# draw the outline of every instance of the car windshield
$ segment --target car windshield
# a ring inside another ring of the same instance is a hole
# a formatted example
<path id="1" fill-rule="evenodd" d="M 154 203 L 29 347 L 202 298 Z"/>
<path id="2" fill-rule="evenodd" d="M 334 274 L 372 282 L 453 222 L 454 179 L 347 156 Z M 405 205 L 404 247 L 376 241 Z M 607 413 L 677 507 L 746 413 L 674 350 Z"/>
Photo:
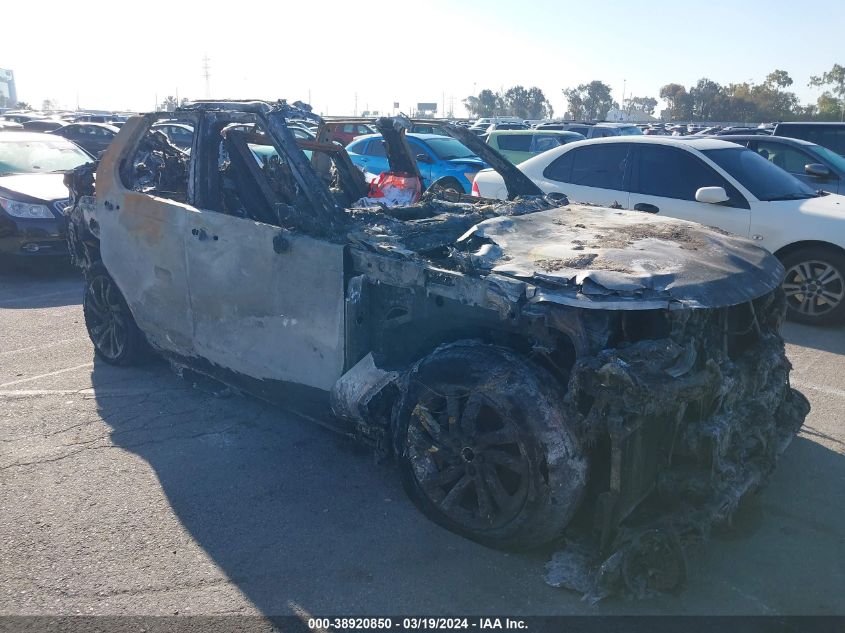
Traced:
<path id="1" fill-rule="evenodd" d="M 759 200 L 766 201 L 805 199 L 819 195 L 792 175 L 772 163 L 755 152 L 745 148 L 725 149 L 702 150 L 702 153 L 735 178 Z"/>
<path id="2" fill-rule="evenodd" d="M 478 158 L 475 154 L 460 142 L 456 139 L 445 137 L 437 138 L 426 139 L 426 142 L 440 160 L 448 160 L 466 158 Z"/>
<path id="3" fill-rule="evenodd" d="M 626 127 L 621 128 L 621 135 L 625 136 L 626 135 L 643 135 L 643 131 L 638 127 L 634 126 Z"/>
<path id="4" fill-rule="evenodd" d="M 81 165 L 93 161 L 91 157 L 71 142 L 57 137 L 55 140 L 14 140 L 4 139 L 0 140 L 0 174 L 45 173 L 71 170 Z"/>
<path id="5" fill-rule="evenodd" d="M 809 148 L 811 152 L 833 165 L 839 171 L 845 172 L 845 157 L 844 157 L 825 147 L 819 146 L 814 146 Z"/>

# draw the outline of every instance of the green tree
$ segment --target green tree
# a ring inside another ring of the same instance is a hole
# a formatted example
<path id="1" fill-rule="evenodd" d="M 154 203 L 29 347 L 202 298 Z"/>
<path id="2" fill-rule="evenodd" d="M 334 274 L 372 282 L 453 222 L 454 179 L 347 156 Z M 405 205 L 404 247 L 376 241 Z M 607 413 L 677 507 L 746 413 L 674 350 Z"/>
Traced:
<path id="1" fill-rule="evenodd" d="M 657 100 L 652 97 L 632 97 L 625 100 L 624 105 L 624 110 L 628 115 L 636 111 L 651 115 L 653 114 L 658 102 Z"/>
<path id="2" fill-rule="evenodd" d="M 842 119 L 842 109 L 841 100 L 837 99 L 831 92 L 827 91 L 819 96 L 814 110 L 814 118 L 825 121 L 835 121 Z"/>
<path id="3" fill-rule="evenodd" d="M 568 110 L 572 118 L 592 120 L 604 119 L 614 103 L 611 94 L 611 87 L 598 80 L 595 80 L 587 84 L 582 84 L 574 88 L 563 89 L 563 93 L 568 102 Z"/>
<path id="4" fill-rule="evenodd" d="M 508 89 L 504 94 L 502 98 L 506 115 L 515 116 L 523 119 L 528 118 L 529 104 L 529 95 L 527 90 L 521 84 Z"/>
<path id="5" fill-rule="evenodd" d="M 540 119 L 552 116 L 553 110 L 540 88 L 536 87 L 525 89 L 521 84 L 508 89 L 502 97 L 504 114 L 525 119 Z"/>
<path id="6" fill-rule="evenodd" d="M 22 110 L 31 110 L 32 106 L 27 102 L 23 101 L 18 101 L 16 105 L 17 109 Z"/>
<path id="7" fill-rule="evenodd" d="M 479 117 L 491 117 L 503 114 L 504 106 L 500 95 L 488 89 L 484 89 L 476 96 L 470 96 L 463 100 L 464 105 L 472 116 Z"/>
<path id="8" fill-rule="evenodd" d="M 725 108 L 723 102 L 724 98 L 721 85 L 707 78 L 701 78 L 689 91 L 691 101 L 692 119 L 701 121 L 720 120 L 724 115 Z"/>
<path id="9" fill-rule="evenodd" d="M 175 111 L 179 107 L 186 105 L 189 101 L 189 99 L 185 98 L 178 100 L 173 96 L 167 96 L 162 102 L 159 107 L 160 110 L 171 112 Z"/>
<path id="10" fill-rule="evenodd" d="M 569 88 L 562 91 L 567 100 L 567 110 L 565 118 L 574 119 L 586 119 L 584 102 L 581 94 L 577 89 Z"/>
<path id="11" fill-rule="evenodd" d="M 826 91 L 819 99 L 819 111 L 820 117 L 822 108 L 821 99 L 826 95 L 825 105 L 826 109 L 830 105 L 829 101 L 833 98 L 838 99 L 841 119 L 845 121 L 845 67 L 839 64 L 834 64 L 831 70 L 822 74 L 821 76 L 812 76 L 808 85 L 811 87 L 830 87 L 830 92 Z"/>
<path id="12" fill-rule="evenodd" d="M 771 87 L 786 88 L 793 84 L 793 80 L 786 71 L 777 69 L 766 76 L 765 84 Z"/>
<path id="13" fill-rule="evenodd" d="M 541 89 L 535 86 L 528 89 L 528 98 L 529 106 L 527 119 L 541 119 L 552 118 L 554 114 L 554 110 Z"/>
<path id="14" fill-rule="evenodd" d="M 768 80 L 763 84 L 753 86 L 751 93 L 752 99 L 757 109 L 756 119 L 763 120 L 782 120 L 794 118 L 799 109 L 799 102 L 797 96 L 792 92 L 778 89 L 777 84 L 772 84 Z"/>
<path id="15" fill-rule="evenodd" d="M 676 83 L 671 83 L 663 86 L 660 90 L 659 97 L 667 102 L 667 112 L 664 112 L 664 117 L 671 121 L 677 121 L 690 120 L 692 116 L 690 95 L 684 86 Z"/>

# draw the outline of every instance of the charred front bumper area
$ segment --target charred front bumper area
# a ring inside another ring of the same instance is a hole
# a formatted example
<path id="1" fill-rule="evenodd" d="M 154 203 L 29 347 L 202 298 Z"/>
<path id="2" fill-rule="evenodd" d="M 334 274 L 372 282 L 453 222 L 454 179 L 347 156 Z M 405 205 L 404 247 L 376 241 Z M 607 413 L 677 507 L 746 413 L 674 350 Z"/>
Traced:
<path id="1" fill-rule="evenodd" d="M 680 588 L 686 576 L 686 553 L 692 545 L 704 542 L 712 526 L 729 520 L 743 496 L 763 485 L 780 455 L 803 424 L 810 407 L 806 399 L 789 385 L 790 367 L 778 329 L 784 314 L 783 292 L 777 290 L 750 302 L 728 308 L 666 312 L 667 337 L 622 342 L 575 362 L 566 396 L 583 442 L 595 447 L 591 475 L 595 501 L 582 510 L 589 518 L 569 533 L 566 548 L 554 555 L 548 566 L 547 582 L 583 592 L 592 601 L 621 590 L 638 596 Z"/>

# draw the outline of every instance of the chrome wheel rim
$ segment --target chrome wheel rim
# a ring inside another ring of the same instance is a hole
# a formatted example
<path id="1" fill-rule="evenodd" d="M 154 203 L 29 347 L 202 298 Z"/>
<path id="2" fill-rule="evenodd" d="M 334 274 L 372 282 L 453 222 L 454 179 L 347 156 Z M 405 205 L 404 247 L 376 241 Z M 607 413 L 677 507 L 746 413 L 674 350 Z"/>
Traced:
<path id="1" fill-rule="evenodd" d="M 406 439 L 406 446 L 414 477 L 423 493 L 443 514 L 462 526 L 479 530 L 496 528 L 508 524 L 521 512 L 529 492 L 529 462 L 518 427 L 481 394 L 445 394 L 431 397 L 420 403 L 412 411 Z"/>
<path id="2" fill-rule="evenodd" d="M 99 352 L 109 359 L 116 359 L 120 357 L 125 349 L 127 333 L 126 322 L 126 316 L 116 288 L 111 280 L 104 276 L 98 276 L 92 280 L 87 289 L 85 306 L 88 326 L 92 341 Z"/>
<path id="3" fill-rule="evenodd" d="M 806 316 L 817 317 L 825 315 L 838 307 L 845 298 L 845 281 L 841 272 L 829 263 L 818 260 L 809 260 L 796 264 L 787 270 L 783 285 L 789 307 L 793 310 Z"/>

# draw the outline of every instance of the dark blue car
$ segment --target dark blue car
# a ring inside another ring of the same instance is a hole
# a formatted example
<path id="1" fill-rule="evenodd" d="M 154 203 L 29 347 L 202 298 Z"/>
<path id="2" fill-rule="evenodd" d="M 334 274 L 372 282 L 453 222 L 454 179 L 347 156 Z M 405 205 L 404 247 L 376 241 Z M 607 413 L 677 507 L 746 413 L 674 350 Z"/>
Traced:
<path id="1" fill-rule="evenodd" d="M 423 186 L 426 188 L 439 179 L 444 187 L 470 193 L 473 179 L 479 170 L 489 166 L 461 143 L 452 137 L 431 134 L 407 133 L 407 139 L 417 159 L 417 163 L 423 179 Z M 389 167 L 384 145 L 381 135 L 376 134 L 358 137 L 346 147 L 349 157 L 355 165 L 370 173 L 377 174 L 388 171 Z"/>

